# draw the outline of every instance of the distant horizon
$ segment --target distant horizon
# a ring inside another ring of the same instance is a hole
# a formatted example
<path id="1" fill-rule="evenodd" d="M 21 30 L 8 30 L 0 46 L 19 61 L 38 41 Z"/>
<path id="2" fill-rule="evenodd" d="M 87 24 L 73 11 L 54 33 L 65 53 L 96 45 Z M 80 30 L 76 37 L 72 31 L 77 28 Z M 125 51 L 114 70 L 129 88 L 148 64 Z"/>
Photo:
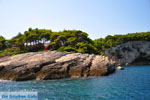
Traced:
<path id="1" fill-rule="evenodd" d="M 140 32 L 146 32 L 150 31 L 150 0 L 108 0 L 110 1 L 102 0 L 67 0 L 60 0 L 62 1 L 54 0 L 11 0 L 0 0 L 0 13 L 1 11 L 0 20 L 0 35 L 1 35 L 7 39 L 9 39 L 13 37 L 19 33 L 19 32 L 23 33 L 30 27 L 34 29 L 34 28 L 45 29 L 50 29 L 53 31 L 63 31 L 64 29 L 69 30 L 80 30 L 85 32 L 88 33 L 90 38 L 92 39 L 103 38 L 107 36 L 107 35 L 124 34 Z"/>

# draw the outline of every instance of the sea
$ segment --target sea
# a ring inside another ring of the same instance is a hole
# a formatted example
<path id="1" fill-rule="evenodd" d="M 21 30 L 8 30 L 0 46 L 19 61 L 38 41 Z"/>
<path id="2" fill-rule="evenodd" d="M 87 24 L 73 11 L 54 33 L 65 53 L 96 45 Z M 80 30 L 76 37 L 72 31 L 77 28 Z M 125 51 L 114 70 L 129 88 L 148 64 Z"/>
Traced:
<path id="1" fill-rule="evenodd" d="M 19 82 L 11 81 L 0 81 L 0 92 L 37 92 L 38 94 L 38 100 L 150 100 L 150 66 L 141 65 L 139 66 L 123 66 L 125 70 L 116 70 L 116 72 L 107 76 L 97 77 L 92 77 L 73 79 L 68 78 L 66 79 L 48 80 L 38 81 L 17 81 Z"/>

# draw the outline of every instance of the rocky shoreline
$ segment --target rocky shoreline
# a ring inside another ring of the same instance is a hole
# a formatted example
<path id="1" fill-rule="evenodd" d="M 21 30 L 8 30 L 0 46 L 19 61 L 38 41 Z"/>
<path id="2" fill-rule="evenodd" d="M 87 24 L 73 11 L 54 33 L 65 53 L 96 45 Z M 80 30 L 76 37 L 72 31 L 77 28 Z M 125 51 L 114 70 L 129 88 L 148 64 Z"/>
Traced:
<path id="1" fill-rule="evenodd" d="M 53 51 L 49 51 L 45 52 L 41 51 L 42 52 L 32 52 L 23 54 L 19 54 L 14 56 L 6 57 L 1 57 L 0 60 L 0 79 L 3 80 L 21 81 L 30 80 L 47 80 L 51 79 L 70 78 L 68 77 L 74 78 L 92 76 L 102 76 L 107 75 L 114 72 L 115 70 L 115 62 L 110 60 L 108 59 L 110 58 L 101 55 L 87 54 L 76 53 L 66 52 L 68 53 Z"/>

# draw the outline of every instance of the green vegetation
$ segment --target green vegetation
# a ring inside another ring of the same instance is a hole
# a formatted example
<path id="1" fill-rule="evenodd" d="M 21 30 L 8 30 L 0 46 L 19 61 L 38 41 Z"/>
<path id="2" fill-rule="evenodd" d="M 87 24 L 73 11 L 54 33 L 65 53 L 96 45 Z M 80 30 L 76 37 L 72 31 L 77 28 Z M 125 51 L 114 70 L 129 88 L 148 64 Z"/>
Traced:
<path id="1" fill-rule="evenodd" d="M 98 53 L 98 51 L 96 47 L 95 48 L 94 43 L 89 37 L 88 39 L 88 34 L 84 32 L 76 30 L 65 30 L 61 32 L 55 32 L 51 34 L 50 39 L 51 43 L 50 44 L 50 49 L 54 50 L 63 51 L 69 52 L 74 51 L 72 52 L 88 53 Z"/>
<path id="2" fill-rule="evenodd" d="M 88 53 L 99 54 L 104 55 L 103 51 L 108 48 L 110 48 L 123 43 L 130 41 L 150 41 L 150 32 L 135 33 L 124 35 L 115 35 L 113 36 L 109 35 L 104 38 L 93 40 L 88 37 L 88 34 L 79 30 L 66 30 L 58 32 L 53 32 L 50 30 L 44 29 L 40 29 L 36 28 L 36 29 L 29 28 L 27 32 L 26 30 L 23 34 L 21 33 L 19 33 L 14 37 L 9 40 L 7 40 L 2 36 L 0 36 L 0 55 L 13 55 L 21 53 L 29 52 L 33 52 L 40 51 L 44 49 L 44 43 L 47 42 L 50 44 L 48 49 L 50 50 L 54 50 L 66 52 L 71 52 Z M 116 54 L 120 59 L 121 57 L 119 51 L 109 51 L 110 54 L 114 55 Z M 131 51 L 129 47 L 125 47 L 124 49 L 123 47 L 123 51 Z"/>
<path id="3" fill-rule="evenodd" d="M 29 28 L 27 32 L 26 30 L 23 34 L 19 33 L 16 36 L 9 40 L 7 40 L 1 36 L 0 39 L 0 55 L 13 55 L 21 53 L 29 52 L 33 52 L 43 50 L 44 48 L 44 44 L 45 42 L 49 42 L 50 45 L 48 49 L 53 50 L 61 51 L 66 52 L 73 52 L 88 53 L 92 53 L 97 54 L 99 53 L 97 49 L 94 45 L 94 43 L 89 37 L 88 39 L 88 34 L 79 30 L 66 30 L 59 32 L 52 32 L 51 30 L 41 29 L 36 28 L 36 29 Z"/>
<path id="4" fill-rule="evenodd" d="M 0 50 L 2 50 L 6 48 L 6 39 L 4 37 L 0 36 Z"/>
<path id="5" fill-rule="evenodd" d="M 125 43 L 131 41 L 150 41 L 150 32 L 143 32 L 139 33 L 132 33 L 124 35 L 115 35 L 113 36 L 109 35 L 104 38 L 105 39 L 102 38 L 94 40 L 94 42 L 95 46 L 99 49 L 97 50 L 105 50 L 106 48 L 110 48 L 120 44 Z M 129 51 L 129 48 L 125 48 L 128 49 Z"/>
<path id="6" fill-rule="evenodd" d="M 129 48 L 131 47 L 126 46 L 122 48 L 122 51 L 125 52 L 126 51 L 130 52 L 133 51 Z"/>
<path id="7" fill-rule="evenodd" d="M 109 53 L 113 55 L 115 55 L 115 52 L 113 50 L 109 50 Z"/>

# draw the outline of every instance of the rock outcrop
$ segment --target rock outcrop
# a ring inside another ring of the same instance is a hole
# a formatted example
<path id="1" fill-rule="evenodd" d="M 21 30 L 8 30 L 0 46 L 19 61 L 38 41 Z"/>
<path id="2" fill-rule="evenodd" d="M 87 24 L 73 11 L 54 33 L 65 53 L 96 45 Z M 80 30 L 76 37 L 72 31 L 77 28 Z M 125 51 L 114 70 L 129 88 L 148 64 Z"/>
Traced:
<path id="1" fill-rule="evenodd" d="M 4 57 L 0 58 L 0 79 L 5 80 L 23 81 L 26 80 L 40 80 L 57 79 L 70 77 L 75 78 L 79 77 L 96 76 L 100 76 L 107 75 L 115 71 L 114 62 L 110 60 L 109 59 L 109 58 L 104 56 L 91 54 L 72 53 L 70 52 L 66 53 L 53 51 L 50 51 L 46 52 L 33 52 L 22 54 L 17 55 L 8 57 Z"/>
<path id="2" fill-rule="evenodd" d="M 120 45 L 118 45 L 114 47 L 108 49 L 104 51 L 105 56 L 107 56 L 112 59 L 117 63 L 115 64 L 124 65 L 139 65 L 148 64 L 149 66 L 150 62 L 150 42 L 148 41 L 129 41 L 131 42 L 124 43 Z"/>

